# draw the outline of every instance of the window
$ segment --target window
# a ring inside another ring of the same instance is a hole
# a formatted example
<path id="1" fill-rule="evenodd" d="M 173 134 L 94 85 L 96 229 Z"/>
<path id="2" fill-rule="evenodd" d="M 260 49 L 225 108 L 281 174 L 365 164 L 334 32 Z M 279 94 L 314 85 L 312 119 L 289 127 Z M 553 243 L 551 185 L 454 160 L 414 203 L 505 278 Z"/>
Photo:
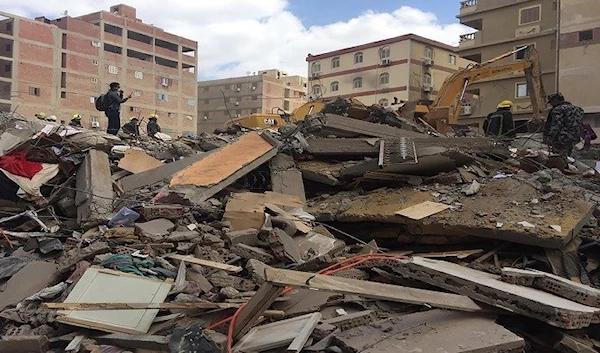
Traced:
<path id="1" fill-rule="evenodd" d="M 140 90 L 135 90 L 134 93 L 134 95 L 138 97 L 142 95 L 142 91 Z"/>
<path id="2" fill-rule="evenodd" d="M 93 65 L 98 65 L 99 63 L 97 59 L 93 59 L 92 62 Z"/>
<path id="3" fill-rule="evenodd" d="M 353 88 L 355 89 L 362 88 L 362 78 L 360 77 L 356 77 L 353 81 Z"/>
<path id="4" fill-rule="evenodd" d="M 314 62 L 312 65 L 312 71 L 310 72 L 314 73 L 317 73 L 321 71 L 321 66 L 320 62 Z"/>
<path id="5" fill-rule="evenodd" d="M 67 54 L 65 53 L 61 53 L 61 66 L 62 68 L 66 68 L 67 64 Z"/>
<path id="6" fill-rule="evenodd" d="M 118 68 L 116 66 L 110 65 L 108 67 L 108 72 L 111 74 L 116 74 L 114 75 L 118 74 Z"/>
<path id="7" fill-rule="evenodd" d="M 332 68 L 336 68 L 340 67 L 340 58 L 338 57 L 336 57 L 331 60 L 331 66 Z"/>
<path id="8" fill-rule="evenodd" d="M 312 87 L 312 90 L 313 94 L 317 95 L 321 95 L 322 94 L 322 90 L 320 85 L 316 85 Z"/>
<path id="9" fill-rule="evenodd" d="M 541 20 L 541 5 L 525 8 L 523 8 L 519 10 L 519 24 L 521 25 L 538 22 Z"/>
<path id="10" fill-rule="evenodd" d="M 525 83 L 517 83 L 516 86 L 515 98 L 521 98 L 528 97 L 528 91 L 527 84 Z"/>
<path id="11" fill-rule="evenodd" d="M 383 59 L 389 58 L 391 55 L 391 48 L 389 47 L 384 47 L 380 49 L 380 58 Z"/>
<path id="12" fill-rule="evenodd" d="M 36 87 L 29 87 L 29 94 L 31 95 L 40 96 L 40 88 Z"/>
<path id="13" fill-rule="evenodd" d="M 172 118 L 176 117 L 176 114 L 171 112 L 168 112 L 167 116 L 168 118 Z"/>
<path id="14" fill-rule="evenodd" d="M 140 108 L 138 107 L 131 106 L 130 108 L 129 106 L 129 111 L 132 112 L 140 112 Z"/>
<path id="15" fill-rule="evenodd" d="M 143 72 L 137 71 L 134 72 L 134 77 L 137 79 L 143 79 Z"/>
<path id="16" fill-rule="evenodd" d="M 251 114 L 256 114 L 258 111 L 256 108 L 251 110 Z"/>
<path id="17" fill-rule="evenodd" d="M 161 85 L 167 87 L 171 85 L 171 79 L 166 77 L 161 77 Z"/>
<path id="18" fill-rule="evenodd" d="M 389 105 L 389 100 L 384 98 L 384 99 L 379 100 L 379 105 L 385 107 Z"/>
<path id="19" fill-rule="evenodd" d="M 389 82 L 390 77 L 389 73 L 382 73 L 379 77 L 379 84 L 382 85 L 388 84 Z"/>
<path id="20" fill-rule="evenodd" d="M 258 100 L 258 96 L 252 96 L 252 100 L 254 101 Z"/>
<path id="21" fill-rule="evenodd" d="M 284 100 L 283 108 L 285 111 L 289 111 L 290 109 L 290 101 L 286 100 Z"/>
<path id="22" fill-rule="evenodd" d="M 515 53 L 515 60 L 523 60 L 525 57 L 527 50 L 525 49 L 526 50 L 521 50 Z M 527 47 L 530 46 L 535 47 L 535 43 L 531 43 L 533 44 L 522 45 L 516 46 L 515 49 L 516 50 L 522 49 Z"/>
<path id="23" fill-rule="evenodd" d="M 594 39 L 594 35 L 593 30 L 588 30 L 584 31 L 580 31 L 579 34 L 579 41 L 582 42 L 586 41 L 590 41 Z"/>
<path id="24" fill-rule="evenodd" d="M 98 83 L 98 78 L 94 77 L 91 78 L 91 83 L 96 84 Z"/>
<path id="25" fill-rule="evenodd" d="M 432 77 L 430 73 L 425 73 L 423 77 L 424 78 L 423 81 L 424 85 L 428 85 L 431 86 L 432 84 Z"/>
<path id="26" fill-rule="evenodd" d="M 61 72 L 61 88 L 66 88 L 66 83 L 67 79 L 66 72 Z"/>
<path id="27" fill-rule="evenodd" d="M 434 49 L 432 47 L 428 46 L 426 46 L 424 50 L 425 56 L 425 58 L 432 59 L 434 59 Z"/>
<path id="28" fill-rule="evenodd" d="M 61 92 L 61 98 L 64 98 L 62 99 L 66 98 L 67 94 L 66 96 L 66 92 L 62 91 L 64 92 Z"/>
<path id="29" fill-rule="evenodd" d="M 66 49 L 67 47 L 67 34 L 65 33 L 63 33 L 61 37 L 61 47 L 62 49 Z"/>
<path id="30" fill-rule="evenodd" d="M 187 105 L 190 106 L 195 106 L 195 99 L 188 99 L 187 101 Z"/>
<path id="31" fill-rule="evenodd" d="M 363 61 L 363 53 L 361 52 L 359 52 L 354 55 L 354 63 L 357 64 L 362 63 Z"/>
<path id="32" fill-rule="evenodd" d="M 240 117 L 242 113 L 242 111 L 240 110 L 236 110 L 235 112 L 236 116 Z"/>
<path id="33" fill-rule="evenodd" d="M 456 55 L 449 54 L 449 63 L 452 65 L 456 65 Z"/>
<path id="34" fill-rule="evenodd" d="M 5 72 L 11 72 L 12 68 L 11 64 L 9 63 L 10 64 L 5 64 L 4 69 Z"/>
<path id="35" fill-rule="evenodd" d="M 334 92 L 339 90 L 339 82 L 335 81 L 331 83 L 330 91 Z"/>
<path id="36" fill-rule="evenodd" d="M 157 100 L 162 101 L 168 101 L 168 98 L 166 94 L 162 93 L 157 93 Z"/>
<path id="37" fill-rule="evenodd" d="M 91 104 L 95 104 L 95 101 L 96 97 L 92 96 L 89 97 L 89 101 Z"/>

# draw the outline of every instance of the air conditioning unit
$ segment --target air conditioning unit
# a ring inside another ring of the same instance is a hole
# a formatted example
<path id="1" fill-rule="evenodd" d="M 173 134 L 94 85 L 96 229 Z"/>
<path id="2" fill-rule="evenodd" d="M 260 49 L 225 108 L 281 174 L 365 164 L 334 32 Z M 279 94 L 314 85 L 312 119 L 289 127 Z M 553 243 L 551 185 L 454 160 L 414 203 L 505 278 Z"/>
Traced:
<path id="1" fill-rule="evenodd" d="M 472 105 L 468 104 L 466 104 L 461 106 L 460 115 L 471 115 L 473 110 L 473 109 Z"/>
<path id="2" fill-rule="evenodd" d="M 424 84 L 423 87 L 423 91 L 426 92 L 432 92 L 433 88 L 432 85 L 426 84 Z"/>
<path id="3" fill-rule="evenodd" d="M 313 77 L 311 78 L 319 78 L 320 76 L 320 72 L 313 72 L 311 76 Z"/>
<path id="4" fill-rule="evenodd" d="M 391 65 L 391 60 L 386 58 L 387 59 L 382 59 L 381 62 L 381 66 L 387 66 Z"/>
<path id="5" fill-rule="evenodd" d="M 239 102 L 235 102 L 235 106 L 239 106 L 241 104 Z"/>
<path id="6" fill-rule="evenodd" d="M 237 87 L 236 92 L 240 92 L 241 90 L 242 89 L 238 88 Z"/>
<path id="7" fill-rule="evenodd" d="M 257 90 L 256 89 L 255 85 L 254 87 L 253 85 L 251 89 L 253 90 L 251 91 L 253 91 Z"/>
<path id="8" fill-rule="evenodd" d="M 100 123 L 96 121 L 92 122 L 91 123 L 91 127 L 94 128 L 98 128 L 100 127 Z"/>
<path id="9" fill-rule="evenodd" d="M 426 58 L 424 61 L 424 65 L 427 66 L 433 66 L 434 64 L 434 60 L 429 58 Z"/>

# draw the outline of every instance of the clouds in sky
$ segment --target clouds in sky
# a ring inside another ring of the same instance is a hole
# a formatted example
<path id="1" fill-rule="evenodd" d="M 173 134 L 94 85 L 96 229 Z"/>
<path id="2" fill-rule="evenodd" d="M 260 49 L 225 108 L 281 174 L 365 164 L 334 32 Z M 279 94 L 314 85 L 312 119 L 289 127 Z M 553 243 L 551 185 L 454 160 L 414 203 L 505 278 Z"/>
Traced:
<path id="1" fill-rule="evenodd" d="M 97 0 L 19 0 L 0 0 L 1 10 L 25 16 L 44 15 L 51 19 L 61 17 L 65 10 L 73 17 L 87 13 L 103 10 L 121 2 L 137 8 L 138 16 L 145 22 L 162 28 L 169 32 L 199 41 L 199 75 L 201 79 L 238 76 L 264 69 L 278 68 L 293 74 L 306 75 L 307 67 L 305 60 L 308 53 L 316 54 L 409 33 L 413 33 L 452 45 L 458 44 L 459 35 L 473 31 L 457 23 L 441 24 L 433 13 L 409 7 L 401 7 L 390 13 L 367 11 L 354 18 L 321 26 L 306 27 L 297 16 L 287 10 L 288 0 L 229 0 L 209 1 L 171 0 L 167 1 L 149 0 L 115 0 L 111 1 Z"/>

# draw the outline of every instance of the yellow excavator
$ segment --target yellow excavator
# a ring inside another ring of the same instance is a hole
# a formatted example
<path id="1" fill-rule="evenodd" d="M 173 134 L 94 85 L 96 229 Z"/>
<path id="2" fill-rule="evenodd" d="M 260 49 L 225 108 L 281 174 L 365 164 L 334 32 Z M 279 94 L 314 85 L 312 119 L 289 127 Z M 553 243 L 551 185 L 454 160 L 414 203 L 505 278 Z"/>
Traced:
<path id="1" fill-rule="evenodd" d="M 529 94 L 531 100 L 534 119 L 542 119 L 546 109 L 546 96 L 541 78 L 541 73 L 539 61 L 539 54 L 533 46 L 525 46 L 482 63 L 472 64 L 448 77 L 443 84 L 438 93 L 435 100 L 429 105 L 418 102 L 414 105 L 414 118 L 433 127 L 437 131 L 441 133 L 452 132 L 452 125 L 457 125 L 463 99 L 468 86 L 472 84 L 488 80 L 492 78 L 517 72 L 524 71 Z M 523 59 L 504 65 L 492 65 L 503 59 L 511 56 L 525 50 Z M 406 108 L 401 110 L 405 112 Z"/>

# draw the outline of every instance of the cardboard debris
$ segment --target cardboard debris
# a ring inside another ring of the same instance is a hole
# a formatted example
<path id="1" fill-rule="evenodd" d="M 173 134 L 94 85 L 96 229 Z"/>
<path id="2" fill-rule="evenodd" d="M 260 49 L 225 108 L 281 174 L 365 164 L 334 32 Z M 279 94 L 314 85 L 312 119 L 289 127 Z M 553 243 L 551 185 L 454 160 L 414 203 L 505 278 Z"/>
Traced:
<path id="1" fill-rule="evenodd" d="M 444 204 L 427 201 L 416 205 L 409 207 L 397 212 L 397 214 L 415 220 L 419 220 L 432 215 L 443 211 L 451 207 Z"/>
<path id="2" fill-rule="evenodd" d="M 248 229 L 261 229 L 265 223 L 266 218 L 264 213 L 266 204 L 270 204 L 284 207 L 297 208 L 302 208 L 304 204 L 301 200 L 296 197 L 271 192 L 267 192 L 263 194 L 249 193 L 241 193 L 232 195 L 230 199 L 227 203 L 223 217 L 224 221 L 230 221 L 233 231 L 240 231 Z"/>

